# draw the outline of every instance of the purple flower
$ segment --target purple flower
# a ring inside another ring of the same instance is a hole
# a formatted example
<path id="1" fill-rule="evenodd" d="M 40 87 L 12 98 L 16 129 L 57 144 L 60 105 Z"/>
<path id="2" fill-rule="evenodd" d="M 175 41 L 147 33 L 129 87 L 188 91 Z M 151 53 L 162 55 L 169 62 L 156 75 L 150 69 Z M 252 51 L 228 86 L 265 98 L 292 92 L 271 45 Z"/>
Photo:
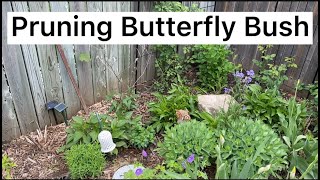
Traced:
<path id="1" fill-rule="evenodd" d="M 240 78 L 241 80 L 244 76 L 244 74 L 242 72 L 236 71 L 236 73 L 234 73 L 234 76 Z"/>
<path id="2" fill-rule="evenodd" d="M 182 165 L 184 169 L 186 169 L 186 165 L 185 162 L 186 161 L 182 162 Z"/>
<path id="3" fill-rule="evenodd" d="M 143 172 L 144 171 L 140 168 L 138 168 L 138 170 L 137 168 L 135 172 L 136 176 L 137 176 L 141 175 Z"/>
<path id="4" fill-rule="evenodd" d="M 146 151 L 144 149 L 142 152 L 142 156 L 145 157 L 149 156 L 148 155 Z"/>
<path id="5" fill-rule="evenodd" d="M 191 154 L 187 159 L 188 162 L 191 163 L 195 160 L 194 159 L 195 155 L 193 154 Z"/>
<path id="6" fill-rule="evenodd" d="M 252 82 L 252 78 L 250 77 L 246 77 L 246 79 L 245 83 L 248 84 L 251 82 Z"/>
<path id="7" fill-rule="evenodd" d="M 253 77 L 255 73 L 254 72 L 253 70 L 248 70 L 250 71 L 246 71 L 247 75 L 251 77 Z"/>
<path id="8" fill-rule="evenodd" d="M 227 94 L 232 90 L 229 88 L 224 88 L 224 93 Z"/>

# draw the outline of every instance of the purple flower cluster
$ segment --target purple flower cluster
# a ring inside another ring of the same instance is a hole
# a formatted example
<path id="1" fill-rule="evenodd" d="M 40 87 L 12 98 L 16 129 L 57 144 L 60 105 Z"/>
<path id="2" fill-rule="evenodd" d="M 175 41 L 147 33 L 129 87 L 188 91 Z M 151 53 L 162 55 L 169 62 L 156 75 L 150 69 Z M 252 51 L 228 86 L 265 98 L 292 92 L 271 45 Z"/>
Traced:
<path id="1" fill-rule="evenodd" d="M 250 71 L 246 71 L 246 75 L 248 76 L 245 76 L 242 72 L 236 71 L 236 73 L 234 73 L 234 76 L 241 79 L 243 83 L 244 81 L 245 85 L 247 85 L 252 82 L 252 78 L 253 78 L 255 74 L 253 70 L 248 70 Z"/>
<path id="2" fill-rule="evenodd" d="M 145 157 L 149 156 L 148 155 L 146 151 L 144 149 L 142 152 L 142 156 Z"/>
<path id="3" fill-rule="evenodd" d="M 237 72 L 233 74 L 234 76 L 240 78 L 241 80 L 244 76 L 244 74 L 242 72 L 236 71 Z"/>
<path id="4" fill-rule="evenodd" d="M 229 88 L 224 88 L 224 93 L 227 94 L 231 92 L 231 89 Z"/>

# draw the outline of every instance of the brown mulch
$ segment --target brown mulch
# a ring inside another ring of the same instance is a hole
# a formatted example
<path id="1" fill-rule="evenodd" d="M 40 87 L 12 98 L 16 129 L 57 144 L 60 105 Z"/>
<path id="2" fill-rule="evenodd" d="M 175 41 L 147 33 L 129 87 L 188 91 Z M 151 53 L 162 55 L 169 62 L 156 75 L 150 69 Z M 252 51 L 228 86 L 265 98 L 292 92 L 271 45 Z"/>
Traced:
<path id="1" fill-rule="evenodd" d="M 65 128 L 66 128 L 64 123 L 61 124 L 47 127 L 46 130 L 32 132 L 26 135 L 20 136 L 19 138 L 15 139 L 8 143 L 2 145 L 2 154 L 6 153 L 9 157 L 17 166 L 12 168 L 12 178 L 17 179 L 51 179 L 61 178 L 66 175 L 68 172 L 62 153 L 58 154 L 55 152 L 58 148 L 65 144 L 66 135 Z M 149 155 L 147 160 L 142 160 L 141 151 L 133 148 L 124 149 L 120 150 L 119 155 L 113 158 L 110 164 L 108 160 L 108 164 L 101 178 L 112 178 L 113 174 L 119 167 L 139 161 L 145 165 L 145 167 L 153 167 L 156 165 L 161 163 L 162 161 L 153 150 L 156 147 L 153 145 L 147 149 Z M 149 92 L 144 92 L 139 94 L 137 98 L 136 97 L 137 110 L 134 111 L 134 115 L 143 115 L 142 121 L 144 122 L 151 116 L 148 112 L 147 104 L 155 98 Z M 106 114 L 112 102 L 103 101 L 88 107 L 89 112 L 96 112 L 100 114 Z M 82 110 L 77 113 L 78 116 L 89 117 Z"/>

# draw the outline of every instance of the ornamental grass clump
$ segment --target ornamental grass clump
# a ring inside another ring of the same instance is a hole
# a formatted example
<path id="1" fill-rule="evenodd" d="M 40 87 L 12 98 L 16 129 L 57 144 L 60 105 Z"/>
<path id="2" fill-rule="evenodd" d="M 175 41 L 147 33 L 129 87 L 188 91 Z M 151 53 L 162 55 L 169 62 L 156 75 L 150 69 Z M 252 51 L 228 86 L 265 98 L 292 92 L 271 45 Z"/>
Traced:
<path id="1" fill-rule="evenodd" d="M 66 151 L 65 156 L 66 162 L 67 160 L 67 165 L 71 174 L 71 178 L 74 179 L 93 177 L 97 177 L 101 175 L 106 163 L 104 156 L 100 150 L 100 146 L 97 142 L 96 144 L 81 144 L 73 146 L 72 146 L 70 150 Z"/>
<path id="2" fill-rule="evenodd" d="M 208 128 L 204 122 L 194 121 L 196 120 L 192 120 L 188 122 L 184 122 L 166 130 L 165 133 L 163 142 L 158 143 L 157 151 L 159 152 L 160 156 L 164 157 L 165 160 L 168 167 L 179 171 L 183 171 L 183 167 L 180 162 L 185 159 L 188 159 L 188 161 L 195 161 L 195 164 L 199 164 L 200 170 L 209 165 L 210 165 L 209 158 L 213 156 L 214 148 L 216 144 L 213 131 Z"/>

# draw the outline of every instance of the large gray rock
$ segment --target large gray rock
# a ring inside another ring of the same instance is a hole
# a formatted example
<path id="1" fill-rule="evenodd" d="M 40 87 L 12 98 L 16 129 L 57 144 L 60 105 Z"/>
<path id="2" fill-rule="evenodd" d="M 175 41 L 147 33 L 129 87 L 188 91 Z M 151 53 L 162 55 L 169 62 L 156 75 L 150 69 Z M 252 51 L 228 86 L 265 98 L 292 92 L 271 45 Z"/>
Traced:
<path id="1" fill-rule="evenodd" d="M 225 110 L 223 111 L 227 111 L 229 107 L 229 105 L 236 102 L 232 96 L 227 94 L 221 94 L 219 95 L 198 95 L 198 106 L 199 110 L 208 112 L 209 113 L 212 115 L 216 114 L 221 108 Z"/>

